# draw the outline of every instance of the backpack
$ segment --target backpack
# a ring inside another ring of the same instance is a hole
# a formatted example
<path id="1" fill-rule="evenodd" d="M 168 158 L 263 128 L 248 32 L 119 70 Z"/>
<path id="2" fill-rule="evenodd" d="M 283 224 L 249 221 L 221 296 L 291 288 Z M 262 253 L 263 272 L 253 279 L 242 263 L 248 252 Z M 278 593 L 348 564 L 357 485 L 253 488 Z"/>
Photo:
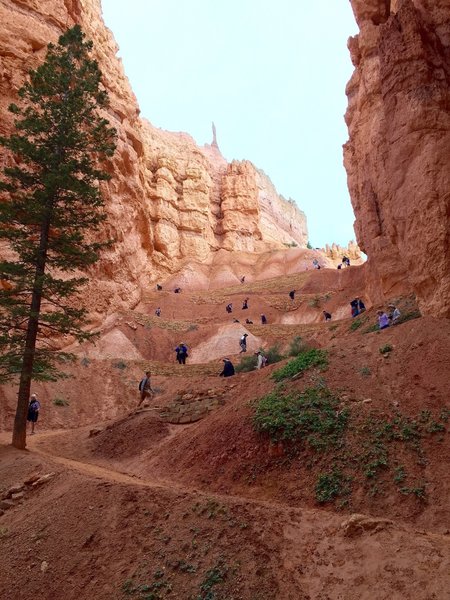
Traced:
<path id="1" fill-rule="evenodd" d="M 143 391 L 145 383 L 147 379 L 147 377 L 144 377 L 140 382 L 138 387 L 139 391 Z"/>

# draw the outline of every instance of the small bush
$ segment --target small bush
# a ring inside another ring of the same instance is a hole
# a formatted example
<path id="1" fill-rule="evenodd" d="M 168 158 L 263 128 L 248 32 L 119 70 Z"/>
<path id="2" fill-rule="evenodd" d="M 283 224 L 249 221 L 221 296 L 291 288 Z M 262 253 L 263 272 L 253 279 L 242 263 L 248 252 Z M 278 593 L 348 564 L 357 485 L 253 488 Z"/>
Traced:
<path id="1" fill-rule="evenodd" d="M 301 337 L 299 336 L 295 336 L 292 340 L 290 344 L 288 352 L 288 356 L 293 357 L 298 356 L 301 352 L 305 350 L 304 344 Z"/>
<path id="2" fill-rule="evenodd" d="M 320 474 L 317 481 L 316 488 L 316 500 L 320 503 L 324 503 L 329 501 L 348 492 L 347 486 L 346 485 L 347 479 L 340 470 L 335 468 L 331 472 Z"/>
<path id="3" fill-rule="evenodd" d="M 324 350 L 312 349 L 303 352 L 280 369 L 277 370 L 272 374 L 272 378 L 277 382 L 295 376 L 295 375 L 312 367 L 319 367 L 324 368 L 328 366 L 328 361 L 327 354 Z"/>
<path id="4" fill-rule="evenodd" d="M 254 428 L 257 432 L 269 435 L 272 441 L 289 440 L 306 440 L 311 447 L 317 450 L 322 450 L 337 443 L 343 434 L 346 427 L 349 414 L 347 410 L 338 411 L 339 401 L 328 389 L 318 388 L 308 388 L 302 393 L 284 396 L 280 395 L 275 391 L 262 398 L 257 405 L 253 421 Z"/>
<path id="5" fill-rule="evenodd" d="M 360 375 L 365 378 L 370 377 L 371 373 L 371 371 L 369 367 L 365 366 L 359 370 Z"/>
<path id="6" fill-rule="evenodd" d="M 320 306 L 321 298 L 319 295 L 317 295 L 309 301 L 308 304 L 311 308 L 317 308 Z"/>
<path id="7" fill-rule="evenodd" d="M 69 402 L 63 398 L 59 397 L 58 397 L 53 400 L 53 404 L 56 406 L 69 406 Z"/>
<path id="8" fill-rule="evenodd" d="M 354 318 L 354 319 L 349 328 L 350 331 L 355 331 L 365 323 L 367 319 L 365 318 Z"/>
<path id="9" fill-rule="evenodd" d="M 190 324 L 188 327 L 187 331 L 190 332 L 190 331 L 194 331 L 198 330 L 198 325 L 196 324 Z"/>
<path id="10" fill-rule="evenodd" d="M 401 315 L 398 320 L 397 319 L 396 325 L 406 322 L 413 319 L 420 318 L 421 314 L 419 310 L 414 310 L 412 311 L 407 313 L 401 314 Z"/>
<path id="11" fill-rule="evenodd" d="M 279 362 L 285 358 L 285 356 L 280 352 L 278 343 L 274 346 L 269 348 L 265 353 L 265 355 L 267 359 L 267 364 L 273 364 Z"/>
<path id="12" fill-rule="evenodd" d="M 255 370 L 257 365 L 257 356 L 253 354 L 251 355 L 242 357 L 240 363 L 235 367 L 235 371 L 239 373 L 242 372 L 249 372 Z"/>
<path id="13" fill-rule="evenodd" d="M 381 354 L 386 354 L 392 351 L 393 350 L 393 346 L 390 344 L 386 344 L 378 349 Z"/>
<path id="14" fill-rule="evenodd" d="M 112 364 L 113 367 L 119 369 L 119 370 L 123 370 L 127 368 L 127 364 L 123 361 L 121 360 L 117 360 L 119 361 L 114 361 Z"/>

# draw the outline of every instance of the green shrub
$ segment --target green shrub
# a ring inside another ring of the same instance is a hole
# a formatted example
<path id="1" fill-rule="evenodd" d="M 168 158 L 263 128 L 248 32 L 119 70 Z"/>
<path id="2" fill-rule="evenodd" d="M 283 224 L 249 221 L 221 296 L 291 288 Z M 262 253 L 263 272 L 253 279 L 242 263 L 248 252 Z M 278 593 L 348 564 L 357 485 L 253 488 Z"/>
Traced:
<path id="1" fill-rule="evenodd" d="M 292 377 L 301 372 L 315 366 L 323 368 L 328 367 L 328 360 L 326 351 L 317 349 L 312 349 L 305 351 L 289 362 L 280 369 L 276 370 L 272 375 L 272 378 L 276 381 L 281 381 L 284 379 Z"/>
<path id="2" fill-rule="evenodd" d="M 396 325 L 406 322 L 413 319 L 420 318 L 421 314 L 419 310 L 414 310 L 407 313 L 401 314 L 399 318 L 396 323 Z"/>
<path id="3" fill-rule="evenodd" d="M 279 362 L 285 358 L 285 356 L 280 352 L 278 343 L 275 346 L 271 347 L 266 351 L 265 350 L 265 355 L 267 359 L 267 364 L 273 364 Z"/>
<path id="4" fill-rule="evenodd" d="M 63 398 L 59 397 L 57 397 L 53 400 L 53 404 L 56 406 L 69 406 L 69 402 Z"/>
<path id="5" fill-rule="evenodd" d="M 316 484 L 316 498 L 319 503 L 324 503 L 329 501 L 348 492 L 347 486 L 346 485 L 347 479 L 339 469 L 334 468 L 331 472 L 320 474 Z"/>
<path id="6" fill-rule="evenodd" d="M 386 344 L 378 349 L 381 354 L 386 354 L 392 351 L 393 350 L 393 346 L 390 344 Z"/>
<path id="7" fill-rule="evenodd" d="M 317 450 L 321 450 L 338 443 L 345 430 L 349 415 L 348 410 L 338 411 L 339 401 L 327 388 L 308 388 L 304 392 L 285 396 L 279 394 L 275 391 L 262 398 L 257 404 L 253 422 L 254 429 L 260 433 L 269 435 L 272 441 L 289 440 L 305 440 L 312 447 Z"/>
<path id="8" fill-rule="evenodd" d="M 320 306 L 321 298 L 319 295 L 315 295 L 308 303 L 308 305 L 312 308 L 317 308 Z"/>
<path id="9" fill-rule="evenodd" d="M 299 336 L 295 336 L 292 340 L 290 344 L 288 352 L 288 356 L 292 357 L 297 356 L 303 351 L 305 350 L 305 347 L 301 337 Z"/>
<path id="10" fill-rule="evenodd" d="M 350 331 L 354 331 L 356 330 L 364 324 L 367 320 L 367 318 L 354 318 L 349 328 Z"/>
<path id="11" fill-rule="evenodd" d="M 239 373 L 242 372 L 249 372 L 255 370 L 257 363 L 257 356 L 253 354 L 246 356 L 242 357 L 240 363 L 235 367 L 235 371 Z"/>
<path id="12" fill-rule="evenodd" d="M 118 369 L 123 370 L 127 368 L 127 364 L 123 361 L 121 360 L 117 360 L 116 362 L 115 360 L 112 364 L 113 367 Z"/>
<path id="13" fill-rule="evenodd" d="M 371 371 L 369 367 L 365 366 L 359 370 L 359 372 L 362 377 L 366 378 L 370 377 L 371 373 Z"/>

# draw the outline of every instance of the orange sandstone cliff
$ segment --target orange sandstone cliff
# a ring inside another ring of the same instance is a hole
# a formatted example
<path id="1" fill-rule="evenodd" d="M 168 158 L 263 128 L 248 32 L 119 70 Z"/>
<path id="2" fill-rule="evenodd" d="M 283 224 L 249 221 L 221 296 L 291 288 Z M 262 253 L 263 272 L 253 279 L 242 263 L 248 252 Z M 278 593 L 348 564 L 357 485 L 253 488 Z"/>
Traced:
<path id="1" fill-rule="evenodd" d="M 399 293 L 415 291 L 423 315 L 450 316 L 449 212 L 450 198 L 450 3 L 446 0 L 350 0 L 361 33 L 349 40 L 349 48 L 355 71 L 347 87 L 348 105 L 346 120 L 349 130 L 349 140 L 344 148 L 344 161 L 348 176 L 348 183 L 356 219 L 355 228 L 359 246 L 368 256 L 368 290 L 373 301 L 382 301 Z"/>
<path id="2" fill-rule="evenodd" d="M 117 308 L 135 306 L 150 282 L 174 273 L 187 263 L 211 261 L 215 252 L 222 249 L 262 252 L 292 244 L 305 248 L 308 238 L 305 215 L 294 204 L 278 195 L 269 178 L 248 161 L 227 163 L 220 153 L 215 136 L 211 145 L 200 148 L 188 134 L 167 132 L 156 128 L 139 116 L 139 107 L 125 75 L 121 61 L 116 55 L 118 48 L 111 33 L 103 24 L 100 0 L 1 0 L 0 5 L 0 133 L 5 134 L 12 130 L 12 116 L 7 110 L 8 105 L 17 99 L 17 93 L 29 71 L 45 58 L 47 42 L 56 40 L 66 28 L 78 22 L 94 44 L 94 48 L 111 101 L 108 118 L 118 132 L 118 149 L 110 167 L 112 178 L 104 188 L 109 221 L 103 236 L 115 238 L 114 246 L 93 269 L 94 278 L 86 290 L 85 296 L 93 313 L 100 316 Z"/>

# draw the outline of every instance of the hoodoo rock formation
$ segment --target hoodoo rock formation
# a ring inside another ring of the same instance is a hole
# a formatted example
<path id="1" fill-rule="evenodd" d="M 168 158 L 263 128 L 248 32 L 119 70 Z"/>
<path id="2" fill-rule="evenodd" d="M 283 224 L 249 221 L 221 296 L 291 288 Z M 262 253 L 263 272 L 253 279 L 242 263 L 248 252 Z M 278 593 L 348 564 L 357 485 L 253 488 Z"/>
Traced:
<path id="1" fill-rule="evenodd" d="M 398 293 L 415 291 L 423 315 L 450 316 L 449 212 L 450 188 L 450 5 L 448 0 L 350 0 L 361 33 L 349 40 L 349 47 L 355 71 L 347 87 L 348 107 L 346 118 L 350 136 L 344 150 L 344 159 L 356 221 L 355 227 L 359 246 L 368 256 L 368 288 L 373 301 L 380 301 Z"/>
<path id="2" fill-rule="evenodd" d="M 139 117 L 137 101 L 125 76 L 121 62 L 116 56 L 118 48 L 111 33 L 103 24 L 100 0 L 22 1 L 5 0 L 0 5 L 0 133 L 9 134 L 12 128 L 12 116 L 7 109 L 9 103 L 17 101 L 17 92 L 25 80 L 28 71 L 44 59 L 48 41 L 55 41 L 66 28 L 78 22 L 94 44 L 94 48 L 111 101 L 108 118 L 118 132 L 118 149 L 110 167 L 112 179 L 104 188 L 109 222 L 103 236 L 116 240 L 114 246 L 95 267 L 95 284 L 89 284 L 86 295 L 93 310 L 103 314 L 120 307 L 133 306 L 140 300 L 143 287 L 178 270 L 188 261 L 204 262 L 218 250 L 241 250 L 261 252 L 291 244 L 305 247 L 308 239 L 305 215 L 293 203 L 280 197 L 267 176 L 247 161 L 227 163 L 220 153 L 215 135 L 211 145 L 199 148 L 188 134 L 161 131 Z"/>

